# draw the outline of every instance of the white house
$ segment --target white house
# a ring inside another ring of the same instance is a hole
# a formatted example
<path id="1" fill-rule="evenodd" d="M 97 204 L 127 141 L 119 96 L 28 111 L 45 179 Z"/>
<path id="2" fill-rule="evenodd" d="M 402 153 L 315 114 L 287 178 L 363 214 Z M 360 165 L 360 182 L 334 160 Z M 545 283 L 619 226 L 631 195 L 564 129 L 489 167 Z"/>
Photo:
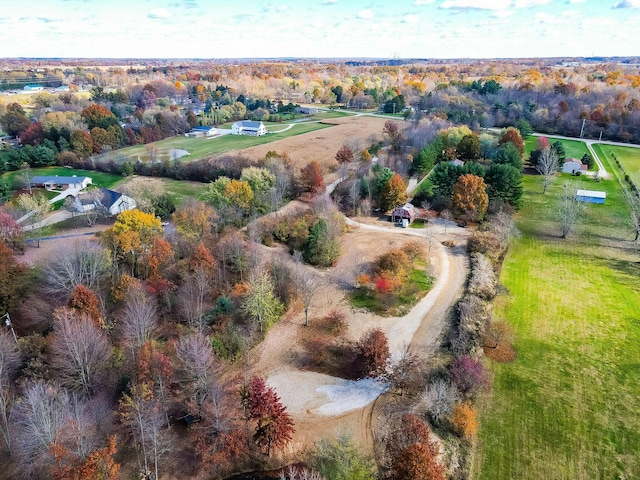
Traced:
<path id="1" fill-rule="evenodd" d="M 576 200 L 587 203 L 601 204 L 605 203 L 606 196 L 606 192 L 602 191 L 581 190 L 577 190 L 576 195 Z"/>
<path id="2" fill-rule="evenodd" d="M 232 125 L 232 134 L 237 135 L 244 135 L 261 136 L 267 133 L 266 127 L 260 122 L 244 120 L 236 122 Z"/>
<path id="3" fill-rule="evenodd" d="M 95 190 L 77 195 L 74 202 L 75 210 L 81 213 L 85 213 L 96 208 L 101 207 L 105 209 L 111 215 L 117 215 L 124 211 L 136 208 L 136 203 L 134 199 L 118 192 L 104 188 L 100 188 Z"/>
<path id="4" fill-rule="evenodd" d="M 43 90 L 43 86 L 38 84 L 29 84 L 24 86 L 23 91 L 26 93 L 39 92 Z"/>
<path id="5" fill-rule="evenodd" d="M 214 136 L 218 133 L 216 128 L 209 126 L 196 126 L 191 129 L 187 134 L 186 132 L 184 136 L 194 138 L 206 136 Z"/>
<path id="6" fill-rule="evenodd" d="M 44 188 L 48 190 L 66 190 L 68 189 L 81 191 L 85 189 L 88 185 L 92 184 L 92 179 L 89 177 L 81 177 L 73 176 L 69 177 L 59 176 L 33 176 L 30 181 L 31 187 L 40 188 Z"/>
<path id="7" fill-rule="evenodd" d="M 302 114 L 309 115 L 314 115 L 319 113 L 319 109 L 314 107 L 302 106 L 298 106 L 300 107 L 296 107 L 295 111 Z"/>
<path id="8" fill-rule="evenodd" d="M 563 173 L 569 173 L 574 174 L 582 171 L 586 171 L 588 167 L 579 160 L 574 158 L 569 158 L 563 163 L 562 170 Z"/>

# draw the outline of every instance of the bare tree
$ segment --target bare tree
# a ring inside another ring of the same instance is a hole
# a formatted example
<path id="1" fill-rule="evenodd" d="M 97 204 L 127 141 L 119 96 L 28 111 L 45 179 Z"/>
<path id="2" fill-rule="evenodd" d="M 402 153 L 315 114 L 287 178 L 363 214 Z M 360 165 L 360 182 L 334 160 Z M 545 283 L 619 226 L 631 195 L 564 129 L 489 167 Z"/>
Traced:
<path id="1" fill-rule="evenodd" d="M 179 290 L 179 297 L 178 302 L 181 308 L 182 313 L 188 325 L 197 329 L 202 332 L 206 326 L 204 316 L 204 302 L 211 285 L 211 275 L 203 268 L 198 268 L 187 277 L 184 283 Z"/>
<path id="2" fill-rule="evenodd" d="M 99 385 L 102 376 L 105 372 L 109 360 L 111 356 L 111 346 L 105 333 L 87 315 L 79 314 L 71 309 L 61 308 L 54 313 L 54 336 L 51 345 L 51 364 L 58 373 L 62 383 L 72 390 L 81 392 L 85 396 L 91 395 Z"/>
<path id="3" fill-rule="evenodd" d="M 542 152 L 535 168 L 543 177 L 542 181 L 543 189 L 543 194 L 546 193 L 547 188 L 552 182 L 559 167 L 558 156 L 556 150 L 550 147 L 546 147 Z"/>
<path id="4" fill-rule="evenodd" d="M 122 335 L 126 345 L 131 351 L 134 360 L 138 351 L 144 343 L 153 338 L 158 326 L 157 311 L 157 305 L 155 299 L 147 294 L 141 286 L 135 285 L 128 293 L 122 313 Z"/>
<path id="5" fill-rule="evenodd" d="M 566 238 L 572 227 L 579 219 L 584 212 L 585 208 L 583 203 L 577 198 L 577 188 L 568 182 L 565 182 L 562 186 L 562 190 L 559 202 L 557 203 L 556 216 L 560 224 L 562 233 L 561 237 Z"/>
<path id="6" fill-rule="evenodd" d="M 195 333 L 180 337 L 176 346 L 176 355 L 180 363 L 181 368 L 179 374 L 182 383 L 186 385 L 191 397 L 199 407 L 217 383 L 218 364 L 213 353 L 209 339 L 200 333 Z"/>
<path id="7" fill-rule="evenodd" d="M 489 230 L 496 235 L 502 245 L 505 245 L 509 242 L 510 238 L 514 236 L 518 233 L 512 216 L 501 210 L 490 218 L 489 226 Z"/>
<path id="8" fill-rule="evenodd" d="M 295 252 L 294 257 L 296 261 L 295 272 L 294 276 L 296 289 L 304 307 L 305 317 L 305 326 L 308 326 L 308 314 L 309 308 L 314 298 L 321 290 L 324 286 L 325 283 L 323 278 L 316 273 L 310 268 L 304 265 L 301 252 Z"/>
<path id="9" fill-rule="evenodd" d="M 67 295 L 78 285 L 83 285 L 93 290 L 98 290 L 101 281 L 108 271 L 110 261 L 107 251 L 99 245 L 90 242 L 78 243 L 65 245 L 51 255 L 44 272 L 45 284 L 48 291 L 53 293 Z"/>
<path id="10" fill-rule="evenodd" d="M 442 379 L 437 379 L 427 386 L 423 399 L 428 410 L 429 415 L 435 422 L 439 422 L 445 419 L 452 411 L 455 404 L 459 399 L 460 395 L 455 386 L 451 383 Z"/>
<path id="11" fill-rule="evenodd" d="M 25 477 L 36 472 L 44 473 L 53 461 L 53 456 L 49 448 L 58 438 L 68 419 L 71 399 L 67 391 L 59 385 L 50 385 L 40 381 L 28 386 L 21 398 L 12 411 L 11 420 L 14 443 L 13 451 L 23 472 Z M 39 475 L 35 478 L 44 478 Z"/>
<path id="12" fill-rule="evenodd" d="M 640 238 L 640 199 L 632 194 L 628 193 L 627 192 L 626 197 L 629 209 L 628 215 L 626 219 L 626 223 L 633 231 L 635 235 L 633 241 L 633 243 L 637 245 Z"/>
<path id="13" fill-rule="evenodd" d="M 0 333 L 0 432 L 9 451 L 11 451 L 11 437 L 9 427 L 9 414 L 14 398 L 12 379 L 20 364 L 21 360 L 19 351 L 15 341 L 8 332 L 2 330 Z"/>
<path id="14" fill-rule="evenodd" d="M 477 296 L 485 300 L 490 300 L 494 298 L 496 294 L 497 279 L 492 266 L 488 259 L 483 255 L 476 252 L 471 255 L 472 271 L 468 288 L 469 293 Z"/>
<path id="15" fill-rule="evenodd" d="M 447 209 L 445 209 L 440 213 L 440 217 L 443 219 L 444 223 L 444 234 L 446 235 L 448 224 L 454 219 L 453 215 L 451 211 Z"/>
<path id="16" fill-rule="evenodd" d="M 400 390 L 400 395 L 403 395 L 404 390 L 409 388 L 415 384 L 418 376 L 419 364 L 418 357 L 412 353 L 407 346 L 401 350 L 392 354 L 389 359 L 385 376 L 394 387 Z"/>

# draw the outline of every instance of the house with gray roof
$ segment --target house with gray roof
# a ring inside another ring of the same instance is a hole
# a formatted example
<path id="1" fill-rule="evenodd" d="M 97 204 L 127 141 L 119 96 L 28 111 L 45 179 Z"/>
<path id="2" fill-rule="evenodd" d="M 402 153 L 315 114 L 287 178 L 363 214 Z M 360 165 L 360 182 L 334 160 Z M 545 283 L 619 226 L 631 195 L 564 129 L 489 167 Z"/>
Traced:
<path id="1" fill-rule="evenodd" d="M 232 134 L 239 135 L 244 135 L 261 136 L 266 134 L 267 132 L 266 128 L 262 122 L 244 120 L 235 122 L 232 126 Z"/>
<path id="2" fill-rule="evenodd" d="M 30 181 L 30 186 L 34 188 L 44 188 L 48 190 L 75 190 L 80 191 L 85 189 L 88 185 L 92 184 L 92 179 L 89 177 L 67 176 L 33 176 Z"/>

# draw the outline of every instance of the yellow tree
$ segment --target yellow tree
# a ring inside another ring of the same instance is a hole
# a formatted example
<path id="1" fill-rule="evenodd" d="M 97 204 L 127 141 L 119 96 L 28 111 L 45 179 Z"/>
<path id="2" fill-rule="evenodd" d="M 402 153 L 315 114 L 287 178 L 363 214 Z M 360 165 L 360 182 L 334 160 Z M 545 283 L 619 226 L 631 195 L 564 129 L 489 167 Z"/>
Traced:
<path id="1" fill-rule="evenodd" d="M 160 220 L 155 215 L 146 213 L 136 209 L 123 212 L 119 214 L 112 228 L 105 231 L 104 237 L 107 247 L 111 249 L 118 262 L 130 264 L 132 274 L 136 276 L 138 260 L 149 253 L 154 243 L 155 239 L 162 235 L 163 231 Z"/>
<path id="2" fill-rule="evenodd" d="M 201 202 L 190 202 L 178 209 L 173 215 L 173 221 L 176 231 L 185 239 L 193 243 L 201 241 L 207 234 L 211 232 L 212 222 L 217 219 L 215 212 L 212 208 Z"/>
<path id="3" fill-rule="evenodd" d="M 489 201 L 486 191 L 486 184 L 482 178 L 471 174 L 466 174 L 459 177 L 454 187 L 453 196 L 453 204 L 456 209 L 464 213 L 472 220 L 480 219 L 486 213 Z"/>
<path id="4" fill-rule="evenodd" d="M 225 196 L 231 204 L 235 204 L 246 210 L 249 209 L 254 194 L 248 182 L 232 179 L 226 184 L 224 192 Z"/>
<path id="5" fill-rule="evenodd" d="M 399 174 L 395 173 L 383 188 L 381 198 L 381 207 L 383 211 L 390 210 L 407 202 L 406 186 L 402 178 Z"/>

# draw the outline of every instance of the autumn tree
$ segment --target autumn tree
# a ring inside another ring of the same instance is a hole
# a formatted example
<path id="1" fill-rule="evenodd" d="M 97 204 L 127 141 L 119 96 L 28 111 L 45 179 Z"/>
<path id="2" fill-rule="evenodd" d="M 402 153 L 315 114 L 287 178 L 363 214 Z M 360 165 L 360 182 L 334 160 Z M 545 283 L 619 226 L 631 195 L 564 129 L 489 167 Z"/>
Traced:
<path id="1" fill-rule="evenodd" d="M 464 355 L 455 359 L 450 366 L 451 377 L 458 390 L 465 395 L 472 395 L 479 390 L 488 388 L 489 382 L 485 368 L 481 362 L 466 355 Z"/>
<path id="2" fill-rule="evenodd" d="M 313 160 L 301 169 L 301 176 L 299 182 L 302 191 L 315 195 L 319 194 L 324 192 L 326 187 L 323 179 L 321 167 L 317 161 Z"/>
<path id="3" fill-rule="evenodd" d="M 73 151 L 78 157 L 83 158 L 89 157 L 93 152 L 93 140 L 89 132 L 82 130 L 75 130 L 71 133 L 70 140 L 70 144 Z"/>
<path id="4" fill-rule="evenodd" d="M 386 452 L 389 459 L 391 480 L 404 480 L 408 479 L 421 480 L 446 480 L 446 475 L 445 469 L 438 459 L 440 454 L 438 444 L 431 439 L 431 431 L 426 423 L 413 414 L 404 414 L 399 425 L 392 431 L 386 445 Z"/>
<path id="5" fill-rule="evenodd" d="M 213 209 L 202 202 L 196 201 L 191 201 L 183 204 L 172 216 L 173 223 L 176 230 L 185 240 L 192 244 L 199 242 L 206 238 L 211 232 L 216 215 Z"/>
<path id="6" fill-rule="evenodd" d="M 393 150 L 398 150 L 402 141 L 402 134 L 400 130 L 399 126 L 397 122 L 391 120 L 387 120 L 384 125 L 383 130 L 383 134 L 387 136 Z"/>
<path id="7" fill-rule="evenodd" d="M 85 314 L 99 326 L 103 324 L 103 320 L 100 311 L 100 303 L 96 294 L 90 289 L 79 283 L 73 290 L 69 299 L 68 306 L 78 312 L 80 315 Z"/>
<path id="8" fill-rule="evenodd" d="M 169 425 L 167 390 L 174 377 L 174 366 L 170 358 L 160 344 L 153 340 L 147 340 L 138 351 L 137 360 L 137 378 L 138 382 L 143 383 L 152 388 L 155 394 L 159 395 L 162 407 L 165 417 L 165 423 Z"/>
<path id="9" fill-rule="evenodd" d="M 453 411 L 451 420 L 454 430 L 466 440 L 470 441 L 477 436 L 479 424 L 477 418 L 477 410 L 469 400 L 456 405 Z"/>
<path id="10" fill-rule="evenodd" d="M 413 388 L 417 384 L 419 377 L 419 360 L 417 356 L 410 351 L 408 347 L 407 347 L 391 355 L 387 364 L 386 371 L 384 377 L 396 390 L 399 390 L 401 397 L 406 390 Z"/>
<path id="11" fill-rule="evenodd" d="M 399 174 L 395 173 L 390 179 L 388 183 L 383 187 L 381 195 L 381 202 L 380 206 L 383 211 L 391 210 L 407 202 L 406 186 L 403 179 Z"/>
<path id="12" fill-rule="evenodd" d="M 85 480 L 89 479 L 100 480 L 115 480 L 119 479 L 120 465 L 115 461 L 114 457 L 117 451 L 117 446 L 116 435 L 109 436 L 108 444 L 91 452 L 84 462 L 80 465 L 62 466 L 56 466 L 51 473 L 52 480 Z"/>
<path id="13" fill-rule="evenodd" d="M 249 383 L 246 390 L 246 402 L 248 418 L 256 422 L 256 429 L 253 437 L 256 444 L 266 449 L 266 454 L 270 455 L 271 449 L 284 447 L 289 443 L 295 430 L 293 421 L 274 390 L 266 385 L 264 379 L 255 376 Z"/>
<path id="14" fill-rule="evenodd" d="M 61 382 L 71 390 L 79 392 L 86 397 L 94 393 L 101 383 L 111 356 L 111 346 L 105 333 L 87 316 L 83 314 L 78 314 L 69 309 L 61 308 L 54 312 L 54 335 L 51 345 L 51 364 L 57 372 Z"/>
<path id="15" fill-rule="evenodd" d="M 379 377 L 385 373 L 390 354 L 387 337 L 381 329 L 375 328 L 365 333 L 359 341 L 356 347 L 356 351 L 360 364 L 360 370 L 363 376 Z"/>
<path id="16" fill-rule="evenodd" d="M 335 157 L 339 164 L 348 164 L 354 161 L 355 157 L 353 150 L 349 147 L 347 145 L 343 145 L 336 153 Z"/>
<path id="17" fill-rule="evenodd" d="M 16 252 L 24 253 L 26 245 L 25 244 L 25 238 L 23 230 L 17 223 L 4 209 L 0 207 L 0 242 L 2 242 L 11 249 Z"/>
<path id="18" fill-rule="evenodd" d="M 471 174 L 467 174 L 459 177 L 455 184 L 452 198 L 454 207 L 470 216 L 471 219 L 483 218 L 488 206 L 489 200 L 486 190 L 486 184 L 482 178 Z"/>
<path id="19" fill-rule="evenodd" d="M 10 136 L 17 137 L 31 125 L 31 120 L 26 115 L 25 111 L 19 103 L 14 102 L 10 104 L 4 109 L 4 113 L 0 117 L 0 125 L 2 125 L 4 131 Z"/>
<path id="20" fill-rule="evenodd" d="M 110 259 L 106 250 L 97 243 L 89 242 L 74 242 L 70 244 L 64 245 L 52 253 L 52 257 L 44 269 L 44 278 L 45 288 L 49 292 L 61 295 L 69 295 L 77 286 L 82 285 L 90 289 L 98 291 L 110 267 Z"/>
<path id="21" fill-rule="evenodd" d="M 5 245 L 4 242 L 0 242 L 0 311 L 4 313 L 12 310 L 26 289 L 27 273 L 27 266 L 15 260 L 13 253 L 10 248 Z"/>
<path id="22" fill-rule="evenodd" d="M 508 143 L 512 143 L 518 150 L 521 156 L 524 154 L 524 142 L 520 133 L 516 128 L 512 127 L 508 127 L 504 132 L 498 142 L 498 146 Z"/>
<path id="23" fill-rule="evenodd" d="M 257 268 L 251 273 L 248 284 L 249 288 L 242 304 L 242 310 L 258 324 L 261 332 L 272 324 L 278 320 L 284 309 L 282 303 L 275 297 L 273 280 L 267 271 L 262 268 Z"/>
<path id="24" fill-rule="evenodd" d="M 42 223 L 47 214 L 51 211 L 52 206 L 44 195 L 37 195 L 21 194 L 14 201 L 16 207 L 21 214 L 27 217 L 23 222 L 24 228 L 27 237 L 35 240 L 39 248 L 40 241 L 47 227 Z"/>

